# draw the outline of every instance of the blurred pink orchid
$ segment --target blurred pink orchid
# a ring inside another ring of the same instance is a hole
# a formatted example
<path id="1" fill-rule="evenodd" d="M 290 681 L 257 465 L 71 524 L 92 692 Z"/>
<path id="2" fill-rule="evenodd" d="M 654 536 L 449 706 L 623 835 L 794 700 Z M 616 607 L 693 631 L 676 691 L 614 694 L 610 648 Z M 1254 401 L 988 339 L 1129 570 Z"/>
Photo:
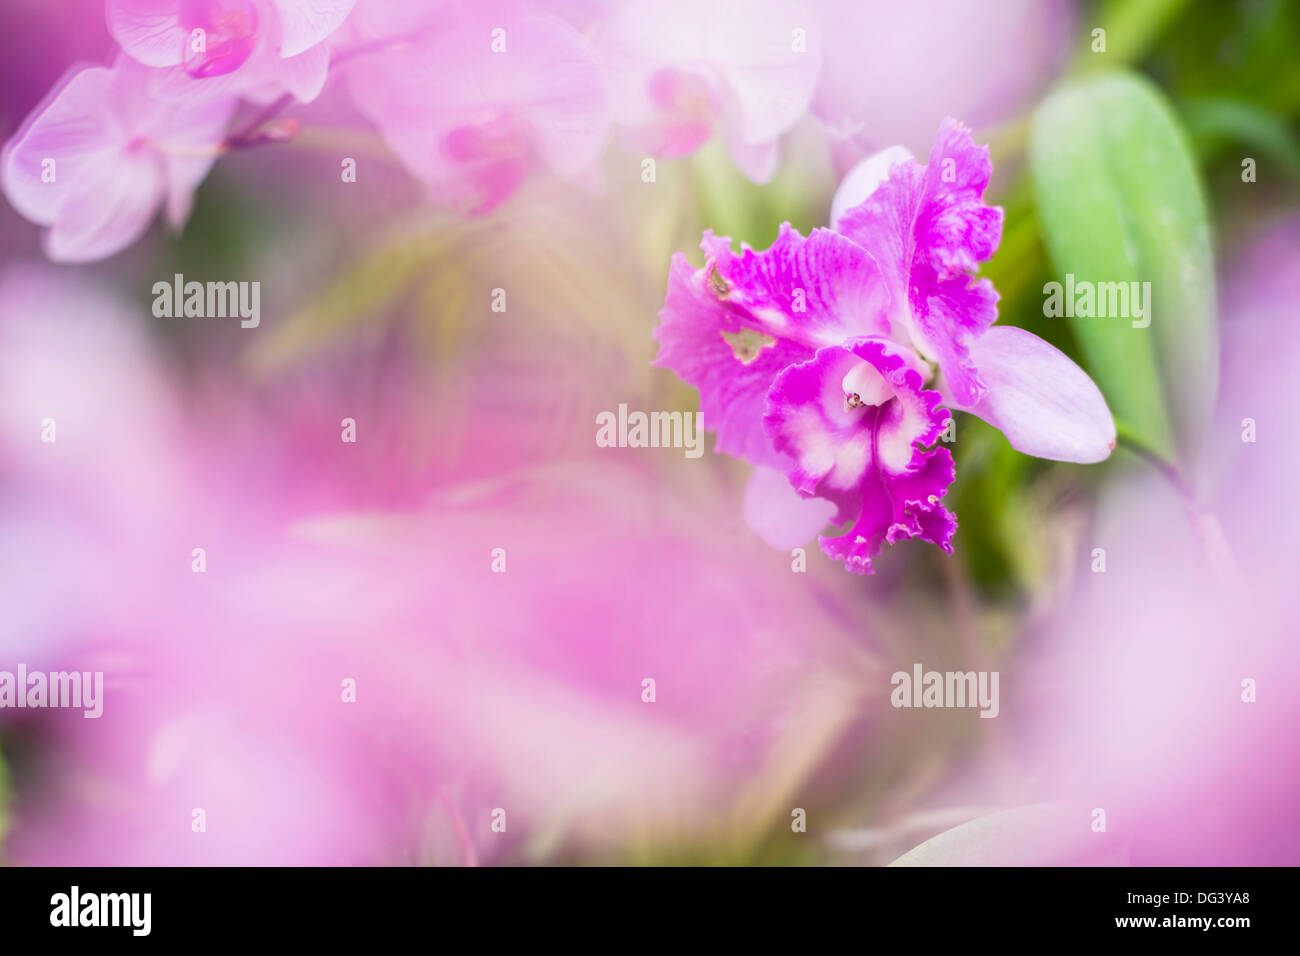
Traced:
<path id="1" fill-rule="evenodd" d="M 350 87 L 359 106 L 377 125 L 402 163 L 428 186 L 435 199 L 467 215 L 486 213 L 510 197 L 532 173 L 542 170 L 572 178 L 590 169 L 606 140 L 609 120 L 599 69 L 586 41 L 567 23 L 555 17 L 521 14 L 514 4 L 448 9 L 448 29 L 424 32 L 376 57 L 362 57 L 349 66 Z"/>
<path id="2" fill-rule="evenodd" d="M 824 35 L 841 41 L 828 43 L 811 110 L 827 128 L 840 172 L 868 153 L 898 142 L 915 151 L 925 150 L 934 129 L 945 116 L 959 115 L 977 129 L 1013 119 L 1065 64 L 1074 35 L 1074 0 L 1004 0 L 996 4 L 973 5 L 962 0 L 807 0 Z"/>
<path id="3" fill-rule="evenodd" d="M 610 94 L 617 119 L 631 147 L 654 156 L 676 157 L 690 154 L 720 132 L 734 164 L 751 179 L 762 184 L 773 176 L 778 162 L 778 140 L 804 115 L 812 96 L 821 63 L 821 40 L 812 16 L 801 4 L 787 0 L 699 3 L 688 0 L 632 0 L 616 10 L 602 28 L 599 43 L 610 84 Z"/>
<path id="4" fill-rule="evenodd" d="M 56 864 L 314 864 L 528 860 L 566 846 L 630 853 L 647 832 L 699 839 L 783 822 L 792 793 L 853 718 L 873 663 L 861 646 L 862 620 L 829 589 L 748 546 L 749 532 L 726 514 L 714 484 L 666 490 L 644 460 L 510 463 L 518 448 L 496 445 L 509 428 L 543 448 L 532 418 L 568 371 L 540 359 L 529 374 L 513 363 L 484 403 L 468 384 L 450 409 L 430 401 L 426 374 L 384 364 L 385 390 L 365 399 L 314 369 L 280 387 L 257 389 L 206 362 L 175 380 L 141 331 L 142 315 L 90 283 L 63 279 L 47 267 L 14 266 L 0 273 L 0 518 L 0 655 L 6 660 L 105 672 L 104 716 L 92 721 L 66 711 L 0 711 L 0 721 L 37 724 L 50 744 L 44 774 L 19 786 L 3 855 L 14 862 Z M 464 466 L 443 454 L 428 474 L 429 435 L 446 447 L 464 442 Z M 356 445 L 339 442 L 340 406 L 361 423 Z M 56 418 L 58 442 L 41 443 L 42 417 Z M 206 548 L 206 573 L 192 573 L 193 547 Z M 505 833 L 490 828 L 496 807 L 509 815 Z M 206 811 L 206 833 L 191 830 L 193 809 Z M 343 701 L 342 680 L 356 680 L 356 703 Z M 493 548 L 503 548 L 503 573 L 493 571 Z M 643 697 L 647 677 L 657 684 L 653 704 Z M 738 805 L 753 783 L 762 798 Z"/>
<path id="5" fill-rule="evenodd" d="M 239 94 L 258 101 L 268 101 L 286 92 L 307 103 L 320 94 L 328 73 L 330 54 L 327 38 L 344 23 L 356 0 L 108 0 L 107 10 L 109 30 L 127 54 L 145 66 L 159 68 L 150 76 L 153 92 L 168 98 Z"/>
<path id="6" fill-rule="evenodd" d="M 112 68 L 90 67 L 73 72 L 47 98 L 5 148 L 0 173 L 5 194 L 16 209 L 29 220 L 51 228 L 45 238 L 46 253 L 55 261 L 87 261 L 112 255 L 139 238 L 161 206 L 170 225 L 179 230 L 189 215 L 194 190 L 212 166 L 237 101 L 232 97 L 209 98 L 196 102 L 160 102 L 149 95 L 143 74 L 148 70 L 121 56 Z"/>

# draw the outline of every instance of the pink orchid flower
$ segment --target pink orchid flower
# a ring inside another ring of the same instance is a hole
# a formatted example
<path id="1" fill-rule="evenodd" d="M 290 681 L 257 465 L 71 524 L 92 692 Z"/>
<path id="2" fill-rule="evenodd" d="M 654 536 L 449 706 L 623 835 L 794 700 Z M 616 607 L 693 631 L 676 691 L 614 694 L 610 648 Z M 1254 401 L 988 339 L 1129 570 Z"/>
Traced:
<path id="1" fill-rule="evenodd" d="M 160 69 L 154 80 L 154 92 L 165 97 L 237 94 L 263 102 L 287 92 L 305 103 L 314 99 L 324 87 L 331 55 L 326 40 L 344 23 L 356 0 L 107 0 L 108 29 L 128 55 L 144 65 Z"/>
<path id="2" fill-rule="evenodd" d="M 604 56 L 615 110 L 630 146 L 653 156 L 678 157 L 692 153 L 719 132 L 735 165 L 753 181 L 769 181 L 778 165 L 778 139 L 805 114 L 814 92 L 821 60 L 820 45 L 813 18 L 800 4 L 781 0 L 700 3 L 689 0 L 634 0 L 615 11 L 604 27 L 599 44 Z"/>
<path id="3" fill-rule="evenodd" d="M 574 178 L 590 169 L 607 139 L 609 115 L 598 65 L 584 38 L 561 18 L 520 13 L 517 6 L 457 8 L 446 29 L 423 32 L 375 57 L 361 57 L 349 65 L 349 84 L 359 107 L 380 129 L 393 152 L 412 173 L 425 182 L 436 200 L 468 215 L 487 213 L 515 193 L 533 173 L 542 170 Z"/>
<path id="4" fill-rule="evenodd" d="M 916 537 L 950 551 L 956 521 L 940 502 L 955 474 L 948 449 L 933 447 L 950 418 L 943 406 L 971 411 L 1003 430 L 1015 448 L 1038 457 L 1089 463 L 1107 458 L 1115 439 L 1114 423 L 1099 390 L 1082 370 L 1055 348 L 1021 329 L 994 327 L 997 298 L 991 284 L 970 275 L 1000 242 L 1002 212 L 981 202 L 991 169 L 986 149 L 973 146 L 967 129 L 949 120 L 941 127 L 927 167 L 893 151 L 858 168 L 841 187 L 834 230 L 817 229 L 806 239 L 786 223 L 768 251 L 732 253 L 729 240 L 704 235 L 704 268 L 692 269 L 680 253 L 673 260 L 655 360 L 698 388 L 704 422 L 717 432 L 717 449 L 760 466 L 745 499 L 750 522 L 769 542 L 784 548 L 802 542 L 832 519 L 846 531 L 819 539 L 823 550 L 857 573 L 871 573 L 871 559 L 885 543 Z M 763 470 L 775 469 L 788 479 L 783 485 Z"/>
<path id="5" fill-rule="evenodd" d="M 27 219 L 50 228 L 45 238 L 46 253 L 55 261 L 89 261 L 112 255 L 138 239 L 161 206 L 171 227 L 178 230 L 189 216 L 194 191 L 212 166 L 237 101 L 231 97 L 205 98 L 195 103 L 161 102 L 148 95 L 145 68 L 122 56 L 112 68 L 88 67 L 75 72 L 53 90 L 6 147 L 0 165 L 0 182 L 11 205 Z"/>
<path id="6" fill-rule="evenodd" d="M 987 148 L 973 145 L 968 129 L 949 119 L 942 124 L 927 164 L 923 167 L 897 146 L 869 158 L 851 171 L 839 188 L 832 209 L 832 227 L 870 253 L 882 269 L 891 295 L 888 332 L 942 371 L 941 386 L 948 406 L 975 414 L 1003 432 L 1015 449 L 1035 457 L 1089 464 L 1106 459 L 1115 443 L 1115 426 L 1100 392 L 1084 371 L 1057 349 L 1025 330 L 1006 326 L 992 327 L 997 317 L 997 295 L 988 279 L 972 280 L 969 274 L 992 255 L 1001 239 L 1002 209 L 983 205 L 981 197 L 993 172 Z"/>

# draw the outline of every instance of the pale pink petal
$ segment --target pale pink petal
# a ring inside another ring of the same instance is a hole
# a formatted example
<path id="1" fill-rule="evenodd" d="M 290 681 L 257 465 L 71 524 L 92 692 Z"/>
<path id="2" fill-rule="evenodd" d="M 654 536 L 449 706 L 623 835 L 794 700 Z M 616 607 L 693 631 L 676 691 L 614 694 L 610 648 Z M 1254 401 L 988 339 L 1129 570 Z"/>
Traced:
<path id="1" fill-rule="evenodd" d="M 180 24 L 180 0 L 107 0 L 107 21 L 109 30 L 113 37 L 132 58 L 147 66 L 162 67 L 177 65 L 182 62 L 189 37 L 187 31 Z"/>
<path id="2" fill-rule="evenodd" d="M 301 102 L 308 103 L 316 99 L 324 88 L 328 75 L 330 59 L 330 51 L 327 45 L 322 44 L 314 46 L 299 54 L 278 60 L 273 76 L 273 82 L 279 89 L 292 95 Z"/>
<path id="3" fill-rule="evenodd" d="M 766 467 L 757 467 L 751 475 L 744 494 L 744 512 L 748 525 L 770 546 L 784 550 L 804 545 L 825 528 L 835 516 L 836 505 L 827 499 L 802 497 L 791 485 L 783 471 Z"/>
<path id="4" fill-rule="evenodd" d="M 279 15 L 281 26 L 280 55 L 287 58 L 294 57 L 321 43 L 343 24 L 355 4 L 355 0 L 272 0 Z"/>
<path id="5" fill-rule="evenodd" d="M 113 254 L 128 246 L 144 232 L 162 200 L 163 181 L 157 158 L 146 155 L 119 157 L 115 163 L 89 167 L 91 174 L 81 179 L 45 239 L 46 254 L 54 261 L 77 262 L 99 259 Z"/>
<path id="6" fill-rule="evenodd" d="M 4 153 L 3 186 L 14 207 L 32 221 L 52 227 L 45 241 L 48 256 L 59 261 L 86 261 L 115 253 L 141 235 L 164 199 L 172 225 L 179 225 L 187 215 L 192 193 L 209 169 L 237 101 L 232 98 L 184 103 L 160 101 L 149 96 L 148 78 L 157 72 L 120 53 L 112 69 L 88 68 L 73 74 L 35 113 Z M 53 182 L 42 182 L 46 159 L 53 160 Z"/>
<path id="7" fill-rule="evenodd" d="M 379 126 L 394 153 L 416 175 L 427 183 L 436 198 L 470 215 L 486 212 L 507 198 L 540 166 L 562 175 L 574 175 L 589 167 L 598 155 L 608 132 L 609 118 L 597 65 L 584 40 L 564 22 L 531 17 L 503 22 L 505 51 L 492 52 L 494 21 L 469 18 L 449 31 L 432 34 L 378 57 L 357 59 L 349 67 L 349 83 L 359 106 Z"/>
<path id="8" fill-rule="evenodd" d="M 167 162 L 167 188 L 165 213 L 168 225 L 174 230 L 179 231 L 188 219 L 193 206 L 194 193 L 211 168 L 215 159 L 183 159 L 169 158 Z"/>
<path id="9" fill-rule="evenodd" d="M 844 213 L 866 201 L 876 190 L 878 186 L 889 178 L 890 171 L 896 164 L 915 159 L 910 151 L 901 146 L 893 146 L 877 152 L 863 159 L 846 174 L 836 191 L 832 203 L 829 222 L 832 229 L 837 229 Z"/>
<path id="10" fill-rule="evenodd" d="M 122 142 L 122 134 L 113 120 L 114 85 L 111 71 L 101 66 L 81 70 L 66 77 L 34 111 L 22 130 L 7 144 L 3 162 L 3 188 L 9 201 L 24 217 L 44 225 L 50 224 L 82 182 L 98 168 L 112 163 L 112 152 Z M 53 182 L 47 182 L 47 170 L 51 170 Z M 45 160 L 53 160 L 52 168 Z"/>
<path id="11" fill-rule="evenodd" d="M 1075 0 L 997 0 L 988 4 L 963 0 L 808 0 L 827 39 L 818 87 L 811 110 L 834 128 L 855 137 L 865 152 L 899 142 L 917 152 L 926 149 L 937 124 L 947 115 L 958 115 L 978 129 L 1012 119 L 1029 107 L 1067 59 L 1078 36 L 1075 11 L 1087 8 Z"/>
<path id="12" fill-rule="evenodd" d="M 689 155 L 713 137 L 716 123 L 723 111 L 723 97 L 719 82 L 711 72 L 670 67 L 638 72 L 623 80 L 633 85 L 621 99 L 625 110 L 619 115 L 625 138 L 633 150 L 660 157 L 673 158 Z"/>
<path id="13" fill-rule="evenodd" d="M 711 3 L 704 5 L 717 20 L 707 20 L 703 27 L 711 30 L 709 51 L 720 70 L 738 115 L 735 120 L 741 138 L 751 144 L 771 141 L 790 129 L 806 112 L 813 95 L 821 63 L 820 35 L 811 15 L 801 4 L 779 0 L 733 0 L 729 3 Z M 800 49 L 796 44 L 796 31 L 803 31 Z"/>
<path id="14" fill-rule="evenodd" d="M 746 143 L 729 124 L 724 124 L 724 137 L 729 156 L 740 171 L 752 181 L 760 185 L 769 182 L 775 174 L 779 163 L 779 143 L 776 139 L 767 142 L 752 144 Z"/>
<path id="15" fill-rule="evenodd" d="M 519 60 L 519 68 L 530 76 L 536 92 L 526 100 L 526 110 L 538 155 L 550 169 L 562 175 L 575 173 L 587 166 L 602 147 L 608 133 L 610 117 L 600 73 L 593 55 L 585 42 L 575 31 L 559 23 L 536 18 L 522 20 L 515 34 L 514 54 Z"/>
<path id="16" fill-rule="evenodd" d="M 641 130 L 658 123 L 712 123 L 719 113 L 710 97 L 681 96 L 669 101 L 655 95 L 655 80 L 667 71 L 700 77 L 721 92 L 726 117 L 738 142 L 751 146 L 770 143 L 792 127 L 804 114 L 810 102 L 820 63 L 819 32 L 803 5 L 785 0 L 714 0 L 705 4 L 692 0 L 635 0 L 620 7 L 604 26 L 597 45 L 606 62 L 611 97 L 619 124 Z"/>
<path id="17" fill-rule="evenodd" d="M 971 412 L 998 428 L 1018 451 L 1041 458 L 1089 464 L 1106 459 L 1116 444 L 1116 427 L 1102 393 L 1084 371 L 1059 350 L 1026 330 L 1009 326 L 995 326 L 971 342 L 971 356 L 988 389 L 978 403 L 968 408 L 953 403 L 943 388 L 950 405 Z"/>

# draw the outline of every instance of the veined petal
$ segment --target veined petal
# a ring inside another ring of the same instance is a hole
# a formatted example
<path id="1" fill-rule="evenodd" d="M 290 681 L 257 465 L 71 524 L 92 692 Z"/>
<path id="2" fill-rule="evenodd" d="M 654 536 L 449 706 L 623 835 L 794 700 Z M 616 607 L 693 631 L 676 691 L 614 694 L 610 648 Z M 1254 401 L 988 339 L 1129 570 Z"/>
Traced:
<path id="1" fill-rule="evenodd" d="M 509 53 L 494 54 L 486 38 L 498 23 L 482 11 L 469 11 L 448 30 L 437 32 L 378 57 L 357 58 L 349 69 L 349 82 L 360 109 L 377 124 L 393 151 L 411 172 L 427 183 L 438 199 L 469 215 L 484 212 L 507 199 L 530 174 L 544 168 L 566 177 L 588 170 L 600 151 L 610 125 L 597 62 L 585 39 L 561 20 L 530 16 L 500 21 L 508 31 Z"/>
<path id="2" fill-rule="evenodd" d="M 162 201 L 163 177 L 158 156 L 149 154 L 117 155 L 113 166 L 88 167 L 85 176 L 78 181 L 66 205 L 46 235 L 44 245 L 51 260 L 62 262 L 84 262 L 109 256 L 127 247 L 144 232 Z"/>
<path id="3" fill-rule="evenodd" d="M 3 163 L 3 188 L 9 201 L 25 218 L 44 225 L 51 224 L 77 188 L 77 184 L 112 162 L 124 139 L 114 119 L 114 79 L 111 71 L 103 67 L 90 67 L 68 75 L 33 112 L 17 135 L 6 146 Z"/>
<path id="4" fill-rule="evenodd" d="M 953 463 L 947 450 L 921 447 L 935 442 L 947 423 L 948 414 L 940 408 L 940 394 L 922 388 L 922 379 L 903 347 L 880 338 L 860 338 L 841 345 L 823 348 L 810 360 L 784 370 L 772 384 L 764 424 L 776 450 L 792 460 L 788 478 L 798 493 L 827 499 L 837 505 L 837 521 L 851 524 L 845 535 L 821 537 L 823 551 L 846 562 L 846 568 L 857 573 L 871 573 L 871 559 L 884 544 L 916 536 L 950 550 L 956 521 L 939 502 L 953 478 Z"/>
<path id="5" fill-rule="evenodd" d="M 804 115 L 814 92 L 821 59 L 820 33 L 808 9 L 793 0 L 633 0 L 615 6 L 602 28 L 597 45 L 604 57 L 610 97 L 620 124 L 637 131 L 636 140 L 646 142 L 643 132 L 669 120 L 680 129 L 713 128 L 722 105 L 736 142 L 751 146 L 770 143 L 788 131 Z M 661 80 L 666 74 L 694 78 L 678 87 L 678 95 L 665 97 Z M 797 30 L 804 41 L 801 47 L 792 42 Z M 680 146 L 686 138 L 677 136 L 672 142 Z"/>
<path id="6" fill-rule="evenodd" d="M 829 220 L 831 229 L 839 230 L 841 220 L 845 213 L 866 201 L 889 176 L 893 166 L 914 160 L 912 153 L 903 146 L 893 146 L 877 152 L 863 159 L 849 171 L 839 185 L 833 198 Z"/>
<path id="7" fill-rule="evenodd" d="M 971 355 L 988 389 L 974 406 L 949 403 L 982 418 L 1004 433 L 1012 446 L 1023 453 L 1047 459 L 1090 464 L 1106 459 L 1116 444 L 1116 427 L 1103 395 L 1087 373 L 1056 348 L 1024 329 L 996 325 L 970 344 Z"/>
<path id="8" fill-rule="evenodd" d="M 707 258 L 703 268 L 694 271 L 681 254 L 674 257 L 660 326 L 654 332 L 661 345 L 655 364 L 672 369 L 681 379 L 699 388 L 704 426 L 717 432 L 717 450 L 759 464 L 779 467 L 782 463 L 762 429 L 767 391 L 776 375 L 790 365 L 810 359 L 817 348 L 880 328 L 888 297 L 874 263 L 863 250 L 828 230 L 816 230 L 807 240 L 786 223 L 772 247 L 760 253 L 744 247 L 739 255 L 732 252 L 729 240 L 706 233 L 701 245 Z"/>
<path id="9" fill-rule="evenodd" d="M 191 195 L 211 165 L 236 101 L 231 98 L 185 103 L 160 102 L 148 95 L 147 76 L 155 72 L 120 53 L 112 69 L 93 67 L 74 72 L 33 115 L 5 152 L 2 171 L 4 191 L 16 209 L 32 221 L 52 227 L 45 241 L 49 256 L 60 261 L 83 261 L 110 255 L 139 237 L 164 199 L 173 225 L 179 225 L 187 214 Z"/>
<path id="10" fill-rule="evenodd" d="M 329 46 L 319 43 L 299 54 L 282 56 L 274 73 L 274 80 L 283 91 L 292 94 L 299 102 L 308 103 L 316 99 L 324 88 L 328 75 L 330 56 Z"/>
<path id="11" fill-rule="evenodd" d="M 739 255 L 732 253 L 729 240 L 707 232 L 701 246 L 717 273 L 716 288 L 729 307 L 744 314 L 751 328 L 779 339 L 789 339 L 813 350 L 852 337 L 883 333 L 888 329 L 889 294 L 877 263 L 864 250 L 830 230 L 816 229 L 806 238 L 785 222 L 771 248 L 759 253 L 743 245 Z"/>
<path id="12" fill-rule="evenodd" d="M 839 218 L 839 231 L 867 249 L 879 261 L 895 299 L 895 337 L 909 339 L 924 355 L 940 364 L 955 396 L 965 404 L 975 404 L 985 386 L 969 356 L 968 342 L 995 322 L 997 295 L 989 281 L 974 279 L 971 273 L 994 252 L 1001 238 L 1002 209 L 984 205 L 982 195 L 992 172 L 987 147 L 974 146 L 968 128 L 947 119 L 940 129 L 926 167 L 909 161 L 893 164 L 886 179 L 862 202 Z"/>
<path id="13" fill-rule="evenodd" d="M 180 23 L 180 0 L 108 0 L 106 12 L 108 28 L 112 36 L 133 59 L 147 66 L 160 67 L 179 65 L 182 61 L 190 38 L 189 33 Z"/>
<path id="14" fill-rule="evenodd" d="M 766 393 L 776 375 L 789 365 L 810 358 L 813 350 L 792 340 L 780 340 L 744 325 L 744 313 L 727 305 L 714 279 L 712 259 L 703 269 L 693 269 L 682 254 L 676 254 L 671 263 L 666 300 L 655 335 L 661 345 L 654 364 L 673 370 L 682 380 L 699 389 L 703 426 L 717 433 L 716 450 L 761 465 L 777 467 L 782 463 L 762 429 Z"/>
<path id="15" fill-rule="evenodd" d="M 345 21 L 355 4 L 355 0 L 272 0 L 281 22 L 280 53 L 282 57 L 294 57 L 323 41 Z"/>

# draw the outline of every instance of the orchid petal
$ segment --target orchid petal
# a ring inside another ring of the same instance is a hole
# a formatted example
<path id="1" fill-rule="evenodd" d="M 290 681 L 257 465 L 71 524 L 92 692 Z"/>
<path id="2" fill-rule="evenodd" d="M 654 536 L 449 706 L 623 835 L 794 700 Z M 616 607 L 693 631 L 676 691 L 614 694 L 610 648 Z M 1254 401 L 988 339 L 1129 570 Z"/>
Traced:
<path id="1" fill-rule="evenodd" d="M 909 341 L 928 358 L 938 361 L 956 398 L 966 404 L 974 404 L 984 386 L 968 354 L 968 341 L 992 325 L 997 316 L 997 295 L 989 281 L 973 279 L 971 273 L 994 252 L 1001 238 L 1002 209 L 984 205 L 981 197 L 992 173 L 987 147 L 974 146 L 968 129 L 949 119 L 940 128 L 926 167 L 912 162 L 897 163 L 866 201 L 842 214 L 838 230 L 868 250 L 880 265 L 893 294 L 895 337 Z"/>
<path id="2" fill-rule="evenodd" d="M 161 180 L 156 164 L 148 156 L 118 156 L 113 166 L 88 167 L 86 176 L 81 178 L 45 238 L 45 250 L 51 260 L 63 262 L 81 262 L 103 258 L 126 248 L 145 231 L 159 205 Z"/>
<path id="3" fill-rule="evenodd" d="M 783 471 L 774 468 L 757 467 L 751 475 L 744 494 L 744 513 L 748 524 L 766 543 L 775 548 L 786 550 L 806 544 L 830 523 L 836 512 L 836 505 L 829 500 L 802 496 L 791 485 Z"/>
<path id="4" fill-rule="evenodd" d="M 971 343 L 971 356 L 988 388 L 979 401 L 970 407 L 951 401 L 952 406 L 973 413 L 1003 432 L 1013 447 L 1023 453 L 1046 459 L 1092 464 L 1106 459 L 1115 446 L 1116 426 L 1103 396 L 1088 374 L 1055 347 L 1021 328 L 996 325 Z"/>
<path id="5" fill-rule="evenodd" d="M 273 0 L 281 25 L 280 55 L 286 58 L 295 57 L 325 40 L 346 20 L 355 4 L 355 0 Z"/>
<path id="6" fill-rule="evenodd" d="M 841 219 L 847 211 L 864 203 L 888 177 L 894 165 L 914 160 L 912 153 L 903 146 L 892 146 L 866 157 L 853 167 L 840 183 L 833 198 L 829 221 L 832 229 L 839 229 Z"/>
<path id="7" fill-rule="evenodd" d="M 610 93 L 620 124 L 634 131 L 637 142 L 649 142 L 646 131 L 664 128 L 692 131 L 700 144 L 707 138 L 697 134 L 701 126 L 711 129 L 722 113 L 736 143 L 752 147 L 772 143 L 803 117 L 813 95 L 820 64 L 820 34 L 807 8 L 792 0 L 715 0 L 702 4 L 694 0 L 632 0 L 616 9 L 604 26 L 598 46 L 604 53 Z M 682 77 L 677 96 L 663 97 L 659 80 L 666 75 Z M 806 41 L 800 49 L 791 40 L 798 29 Z M 680 147 L 687 137 L 679 134 L 666 141 Z"/>
<path id="8" fill-rule="evenodd" d="M 189 37 L 188 31 L 180 24 L 180 0 L 108 0 L 106 12 L 109 32 L 126 53 L 138 62 L 151 67 L 166 67 L 182 64 Z"/>
<path id="9" fill-rule="evenodd" d="M 509 23 L 509 53 L 494 54 L 485 40 L 487 26 L 465 22 L 380 58 L 358 59 L 351 67 L 349 81 L 358 105 L 379 126 L 395 155 L 443 201 L 468 214 L 480 214 L 506 200 L 530 173 L 541 167 L 568 177 L 589 168 L 605 142 L 610 120 L 597 63 L 585 40 L 562 21 L 527 16 Z"/>
<path id="10" fill-rule="evenodd" d="M 823 552 L 845 561 L 847 571 L 872 573 L 871 558 L 886 544 L 914 536 L 935 543 L 950 553 L 956 521 L 939 502 L 954 477 L 951 455 L 943 448 L 923 449 L 937 440 L 948 420 L 937 392 L 926 390 L 905 349 L 885 339 L 863 338 L 821 349 L 812 360 L 785 369 L 770 389 L 764 424 L 776 450 L 790 458 L 789 482 L 802 494 L 828 499 L 838 506 L 836 521 L 850 523 L 845 534 L 820 538 Z"/>
<path id="11" fill-rule="evenodd" d="M 81 181 L 95 170 L 111 163 L 118 135 L 112 120 L 113 84 L 111 71 L 102 67 L 92 67 L 73 74 L 51 92 L 42 105 L 37 107 L 22 129 L 6 147 L 3 166 L 3 185 L 6 196 L 17 211 L 27 218 L 43 225 L 51 225 Z"/>
<path id="12" fill-rule="evenodd" d="M 873 261 L 862 249 L 830 230 L 816 230 L 806 239 L 786 223 L 770 249 L 759 253 L 744 246 L 739 255 L 732 252 L 729 240 L 706 233 L 702 245 L 707 260 L 704 267 L 694 271 L 680 254 L 673 258 L 666 301 L 655 335 L 661 346 L 655 365 L 671 368 L 681 379 L 699 388 L 704 425 L 717 432 L 717 451 L 778 468 L 782 463 L 762 429 L 767 390 L 778 373 L 790 365 L 810 359 L 817 348 L 842 342 L 845 338 L 879 331 L 887 308 L 887 293 Z"/>
<path id="13" fill-rule="evenodd" d="M 729 156 L 740 171 L 753 182 L 760 185 L 770 182 L 776 172 L 779 161 L 779 142 L 775 140 L 754 144 L 746 143 L 730 125 L 726 124 L 724 128 L 724 138 Z"/>

